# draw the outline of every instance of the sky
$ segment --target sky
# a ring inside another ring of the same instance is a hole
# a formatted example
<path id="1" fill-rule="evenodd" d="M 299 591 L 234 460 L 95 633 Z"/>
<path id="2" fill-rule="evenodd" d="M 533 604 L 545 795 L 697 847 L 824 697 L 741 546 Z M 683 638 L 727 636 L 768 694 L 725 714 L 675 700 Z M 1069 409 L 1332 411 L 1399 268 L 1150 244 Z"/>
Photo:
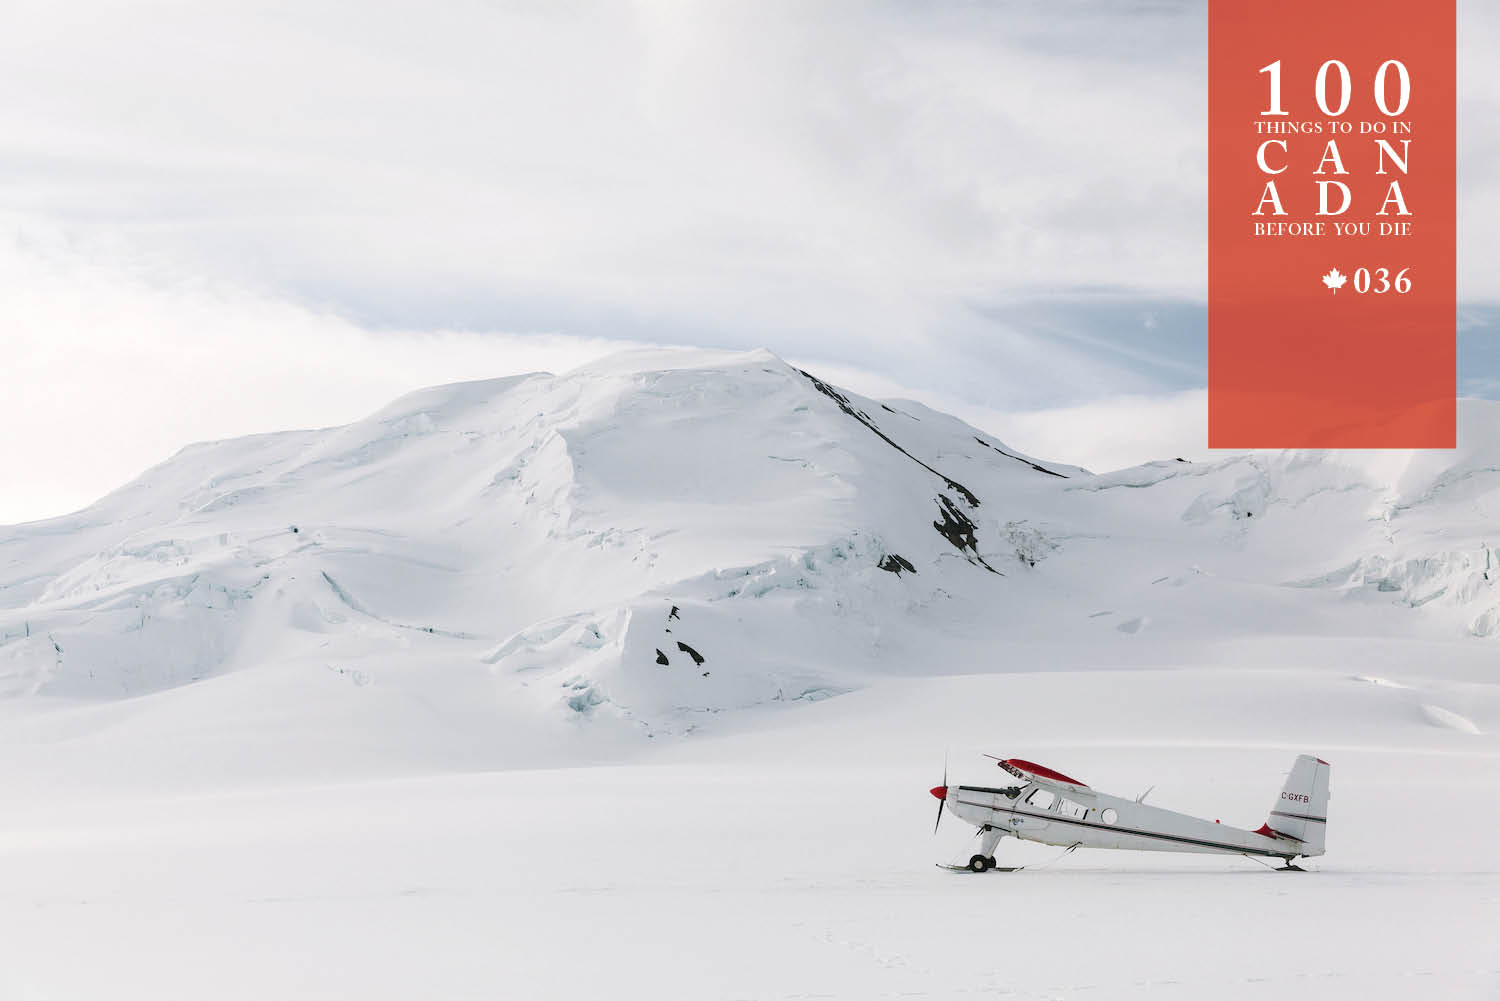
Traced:
<path id="1" fill-rule="evenodd" d="M 0 406 L 0 523 L 39 518 L 83 506 L 193 440 L 350 421 L 421 385 L 536 370 L 562 371 L 616 348 L 649 343 L 769 349 L 865 393 L 911 397 L 956 413 L 1018 449 L 1102 469 L 1162 456 L 1204 456 L 1206 321 L 1205 6 L 1200 2 L 699 2 L 193 3 L 11 0 L 0 20 Z M 1460 385 L 1468 394 L 1500 396 L 1500 289 L 1490 267 L 1500 227 L 1500 77 L 1484 69 L 1500 42 L 1500 9 L 1460 3 Z"/>

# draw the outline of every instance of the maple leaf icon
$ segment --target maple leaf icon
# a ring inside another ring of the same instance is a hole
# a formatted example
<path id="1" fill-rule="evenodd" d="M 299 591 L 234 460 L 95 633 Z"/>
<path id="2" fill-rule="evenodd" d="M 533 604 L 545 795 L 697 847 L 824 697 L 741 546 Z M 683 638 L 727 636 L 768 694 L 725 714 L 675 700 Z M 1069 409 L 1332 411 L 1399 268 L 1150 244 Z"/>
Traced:
<path id="1" fill-rule="evenodd" d="M 1321 276 L 1322 282 L 1331 290 L 1336 294 L 1337 290 L 1343 286 L 1347 280 L 1347 276 L 1343 274 L 1334 266 L 1326 275 Z"/>

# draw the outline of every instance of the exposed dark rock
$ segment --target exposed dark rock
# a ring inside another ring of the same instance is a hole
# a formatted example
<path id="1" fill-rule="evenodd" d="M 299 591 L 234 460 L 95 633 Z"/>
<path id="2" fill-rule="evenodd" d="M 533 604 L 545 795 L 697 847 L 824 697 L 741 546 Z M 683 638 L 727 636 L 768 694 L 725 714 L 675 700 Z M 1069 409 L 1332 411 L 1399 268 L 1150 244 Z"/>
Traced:
<path id="1" fill-rule="evenodd" d="M 933 521 L 933 527 L 956 548 L 965 553 L 970 560 L 977 563 L 993 573 L 1000 574 L 979 555 L 977 548 L 976 526 L 956 504 L 947 495 L 939 495 L 937 499 L 942 521 Z"/>
<path id="2" fill-rule="evenodd" d="M 680 650 L 688 654 L 693 660 L 695 665 L 700 666 L 704 663 L 705 658 L 692 647 L 680 641 L 676 644 Z"/>
<path id="3" fill-rule="evenodd" d="M 833 400 L 844 413 L 854 418 L 887 444 L 929 472 L 939 477 L 947 488 L 963 497 L 970 508 L 978 508 L 980 500 L 967 488 L 916 457 L 879 429 L 867 414 L 853 406 L 848 398 L 826 383 L 804 370 L 800 372 L 818 391 Z M 985 561 L 978 553 L 975 525 L 947 495 L 938 497 L 943 521 L 933 523 L 934 527 L 973 562 L 998 575 L 1002 575 Z M 1062 474 L 1028 462 L 1034 468 L 1043 473 L 1064 478 Z M 981 444 L 1018 461 L 1026 461 L 979 440 Z"/>
<path id="4" fill-rule="evenodd" d="M 1049 475 L 1061 478 L 1069 478 L 1064 474 L 1046 468 L 1034 462 L 1008 452 L 976 436 L 974 440 L 983 446 L 988 448 L 1003 456 L 1028 465 L 1034 470 Z"/>
<path id="5" fill-rule="evenodd" d="M 669 661 L 667 657 L 660 648 L 656 648 L 656 664 L 665 666 L 669 665 Z"/>
<path id="6" fill-rule="evenodd" d="M 679 611 L 679 607 L 673 604 L 668 617 L 669 621 L 675 619 L 680 619 Z"/>
<path id="7" fill-rule="evenodd" d="M 968 489 L 913 455 L 880 430 L 869 416 L 862 411 L 854 408 L 848 398 L 807 371 L 798 369 L 813 384 L 816 389 L 834 401 L 844 413 L 854 418 L 896 450 L 940 478 L 948 488 L 962 495 L 970 507 L 978 507 L 980 503 L 978 498 Z"/>
<path id="8" fill-rule="evenodd" d="M 894 573 L 899 577 L 903 570 L 914 574 L 917 572 L 912 564 L 903 557 L 897 554 L 888 554 L 878 564 L 879 569 Z"/>

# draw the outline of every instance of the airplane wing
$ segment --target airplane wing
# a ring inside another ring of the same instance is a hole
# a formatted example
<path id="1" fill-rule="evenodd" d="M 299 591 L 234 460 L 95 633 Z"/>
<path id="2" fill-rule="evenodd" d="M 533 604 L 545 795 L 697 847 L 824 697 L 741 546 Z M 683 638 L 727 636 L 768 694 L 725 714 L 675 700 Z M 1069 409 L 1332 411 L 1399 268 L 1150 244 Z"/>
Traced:
<path id="1" fill-rule="evenodd" d="M 1092 790 L 1083 782 L 1043 765 L 1023 759 L 1015 758 L 1002 758 L 987 754 L 983 755 L 996 761 L 999 767 L 1021 780 L 1051 788 L 1058 791 L 1092 795 Z"/>

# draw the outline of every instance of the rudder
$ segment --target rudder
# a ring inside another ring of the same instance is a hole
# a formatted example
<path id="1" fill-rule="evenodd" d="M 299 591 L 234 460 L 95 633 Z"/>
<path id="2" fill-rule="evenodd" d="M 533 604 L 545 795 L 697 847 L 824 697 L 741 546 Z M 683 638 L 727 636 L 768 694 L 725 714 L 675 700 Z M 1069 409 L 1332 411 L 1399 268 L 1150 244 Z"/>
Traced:
<path id="1" fill-rule="evenodd" d="M 1324 854 L 1328 804 L 1330 767 L 1328 763 L 1311 755 L 1301 755 L 1297 759 L 1270 814 L 1266 825 L 1272 832 L 1301 842 L 1301 855 L 1315 856 Z"/>

